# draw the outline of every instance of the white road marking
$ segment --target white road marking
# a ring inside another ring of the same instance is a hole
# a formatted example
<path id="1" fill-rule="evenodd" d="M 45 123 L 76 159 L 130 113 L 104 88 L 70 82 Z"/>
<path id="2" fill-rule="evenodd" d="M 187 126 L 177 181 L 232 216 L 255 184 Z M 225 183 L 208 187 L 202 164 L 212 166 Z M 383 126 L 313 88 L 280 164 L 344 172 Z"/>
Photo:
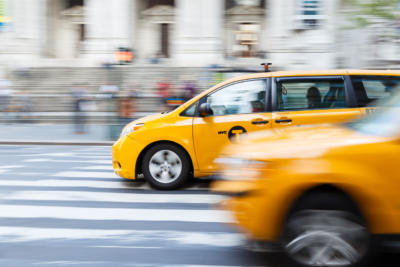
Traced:
<path id="1" fill-rule="evenodd" d="M 77 171 L 64 171 L 62 172 L 58 172 L 52 175 L 52 176 L 57 177 L 62 177 L 79 178 L 83 178 L 81 177 L 88 178 L 121 178 L 118 176 L 113 172 L 91 172 L 81 171 L 83 172 Z"/>
<path id="2" fill-rule="evenodd" d="M 103 164 L 111 164 L 111 159 L 109 160 L 84 160 L 86 161 L 80 160 L 61 159 L 42 158 L 37 158 L 33 159 L 26 159 L 22 161 L 25 162 L 57 162 L 76 163 L 86 163 Z"/>
<path id="3" fill-rule="evenodd" d="M 124 181 L 122 177 L 120 180 L 116 179 L 116 182 L 110 181 L 99 181 L 69 180 L 64 180 L 46 179 L 34 181 L 4 180 L 0 180 L 0 186 L 18 186 L 41 187 L 81 187 L 102 188 L 119 188 L 124 189 L 122 188 L 133 189 L 146 189 L 142 186 L 138 187 L 126 187 L 126 185 L 121 183 Z"/>
<path id="4" fill-rule="evenodd" d="M 3 169 L 11 169 L 25 167 L 22 165 L 2 165 L 4 166 L 0 166 L 0 170 Z"/>
<path id="5" fill-rule="evenodd" d="M 38 176 L 45 175 L 44 173 L 40 172 L 17 172 L 16 175 L 21 176 Z"/>
<path id="6" fill-rule="evenodd" d="M 195 232 L 176 231 L 164 230 L 114 230 L 92 229 L 51 228 L 17 227 L 0 227 L 0 242 L 14 243 L 21 242 L 29 242 L 50 239 L 67 239 L 71 240 L 86 239 L 104 239 L 135 243 L 142 242 L 159 240 L 157 244 L 161 242 L 174 242 L 178 245 L 200 245 L 220 247 L 233 247 L 242 245 L 244 239 L 240 234 L 236 233 L 208 232 L 203 233 Z"/>
<path id="7" fill-rule="evenodd" d="M 123 193 L 93 192 L 65 191 L 51 191 L 47 192 L 33 191 L 26 190 L 28 191 L 20 191 L 13 193 L 1 195 L 1 200 L 21 200 L 44 201 L 98 201 L 111 202 L 134 203 L 173 203 L 196 204 L 216 204 L 226 199 L 226 196 L 205 194 L 145 194 Z"/>
<path id="8" fill-rule="evenodd" d="M 69 152 L 54 152 L 52 153 L 45 153 L 29 154 L 21 154 L 21 156 L 45 156 L 62 157 L 68 157 L 75 156 L 75 153 Z"/>
<path id="9" fill-rule="evenodd" d="M 60 266 L 81 266 L 85 265 L 92 266 L 97 266 L 101 264 L 105 264 L 106 263 L 110 265 L 112 265 L 115 263 L 112 263 L 104 261 L 80 261 L 77 260 L 73 261 L 45 261 L 35 262 L 31 264 L 34 265 L 41 265 Z"/>
<path id="10" fill-rule="evenodd" d="M 147 190 L 152 188 L 146 183 L 139 183 L 137 184 L 130 180 L 125 179 L 116 177 L 115 181 L 107 181 L 95 180 L 92 178 L 94 180 L 69 180 L 45 179 L 33 181 L 9 180 L 0 180 L 0 186 L 13 186 L 17 187 L 21 186 L 28 187 L 87 187 L 91 188 L 114 189 L 122 189 L 143 190 Z M 184 191 L 192 191 L 207 190 L 200 186 L 195 186 L 193 187 L 185 188 Z"/>
<path id="11" fill-rule="evenodd" d="M 115 246 L 110 245 L 106 246 L 106 245 L 102 246 L 91 246 L 89 247 L 102 248 L 115 248 L 132 249 L 160 249 L 163 247 L 149 246 L 119 246 L 113 245 Z"/>
<path id="12" fill-rule="evenodd" d="M 97 165 L 89 166 L 77 167 L 73 167 L 73 169 L 86 170 L 106 170 L 113 171 L 113 168 L 111 164 L 107 164 L 109 165 Z"/>
<path id="13" fill-rule="evenodd" d="M 1 214 L 2 218 L 52 218 L 63 219 L 86 220 L 113 220 L 136 221 L 172 221 L 187 222 L 222 223 L 229 223 L 233 221 L 229 212 L 218 210 L 209 210 L 155 209 L 141 209 L 119 208 L 92 208 L 70 207 L 31 206 L 29 205 L 0 205 Z"/>
<path id="14" fill-rule="evenodd" d="M 111 159 L 111 153 L 104 155 L 94 154 L 90 154 L 70 153 L 41 153 L 39 154 L 24 154 L 18 155 L 16 156 L 31 157 L 49 157 L 54 158 L 65 157 L 82 158 L 86 158 L 105 159 Z"/>

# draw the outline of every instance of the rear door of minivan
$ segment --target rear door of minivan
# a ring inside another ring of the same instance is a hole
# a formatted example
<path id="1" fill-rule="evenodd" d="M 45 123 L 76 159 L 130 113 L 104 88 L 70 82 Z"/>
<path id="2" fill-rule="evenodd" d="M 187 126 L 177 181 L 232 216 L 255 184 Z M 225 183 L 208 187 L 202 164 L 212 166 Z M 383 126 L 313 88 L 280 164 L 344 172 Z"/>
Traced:
<path id="1" fill-rule="evenodd" d="M 357 106 L 350 82 L 347 76 L 317 76 L 295 77 L 281 77 L 273 78 L 272 87 L 272 127 L 275 128 L 313 124 L 328 123 L 335 123 L 347 121 L 357 117 L 361 115 L 361 111 Z"/>

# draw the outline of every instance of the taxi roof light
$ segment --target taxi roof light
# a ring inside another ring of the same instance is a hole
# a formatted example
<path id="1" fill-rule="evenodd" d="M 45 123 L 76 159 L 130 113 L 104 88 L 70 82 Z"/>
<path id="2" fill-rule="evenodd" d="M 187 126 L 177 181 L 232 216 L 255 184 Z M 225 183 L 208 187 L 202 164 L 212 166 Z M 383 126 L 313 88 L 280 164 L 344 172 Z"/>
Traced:
<path id="1" fill-rule="evenodd" d="M 268 62 L 266 63 L 261 63 L 262 66 L 264 66 L 264 71 L 267 72 L 271 72 L 270 67 L 271 65 L 272 67 L 272 63 Z"/>

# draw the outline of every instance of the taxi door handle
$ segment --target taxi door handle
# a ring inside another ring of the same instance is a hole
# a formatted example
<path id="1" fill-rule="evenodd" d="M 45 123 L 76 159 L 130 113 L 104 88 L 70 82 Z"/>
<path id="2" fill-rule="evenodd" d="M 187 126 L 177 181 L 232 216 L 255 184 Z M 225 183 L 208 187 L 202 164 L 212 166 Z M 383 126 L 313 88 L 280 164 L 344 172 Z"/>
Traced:
<path id="1" fill-rule="evenodd" d="M 250 123 L 257 125 L 258 124 L 267 124 L 270 122 L 267 120 L 254 120 Z"/>
<path id="2" fill-rule="evenodd" d="M 277 123 L 291 123 L 292 121 L 292 119 L 278 119 L 274 121 Z"/>

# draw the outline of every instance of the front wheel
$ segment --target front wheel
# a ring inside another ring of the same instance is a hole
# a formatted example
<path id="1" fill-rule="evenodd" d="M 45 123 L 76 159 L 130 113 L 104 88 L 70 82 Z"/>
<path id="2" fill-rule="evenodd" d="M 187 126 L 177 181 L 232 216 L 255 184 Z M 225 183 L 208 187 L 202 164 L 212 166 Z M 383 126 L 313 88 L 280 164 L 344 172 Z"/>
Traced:
<path id="1" fill-rule="evenodd" d="M 282 240 L 282 245 L 289 259 L 297 266 L 356 266 L 364 262 L 368 255 L 370 250 L 370 236 L 364 222 L 359 216 L 343 207 L 338 206 L 334 209 L 335 198 L 328 201 L 334 205 L 328 205 L 325 209 L 316 205 L 326 202 L 326 196 L 322 199 L 314 198 L 314 204 L 304 206 L 296 210 L 291 214 L 286 222 Z"/>
<path id="2" fill-rule="evenodd" d="M 146 153 L 143 159 L 142 166 L 144 177 L 150 184 L 153 188 L 164 190 L 170 190 L 175 189 L 183 185 L 187 180 L 190 173 L 190 162 L 185 152 L 180 148 L 171 144 L 159 144 L 149 149 Z"/>

